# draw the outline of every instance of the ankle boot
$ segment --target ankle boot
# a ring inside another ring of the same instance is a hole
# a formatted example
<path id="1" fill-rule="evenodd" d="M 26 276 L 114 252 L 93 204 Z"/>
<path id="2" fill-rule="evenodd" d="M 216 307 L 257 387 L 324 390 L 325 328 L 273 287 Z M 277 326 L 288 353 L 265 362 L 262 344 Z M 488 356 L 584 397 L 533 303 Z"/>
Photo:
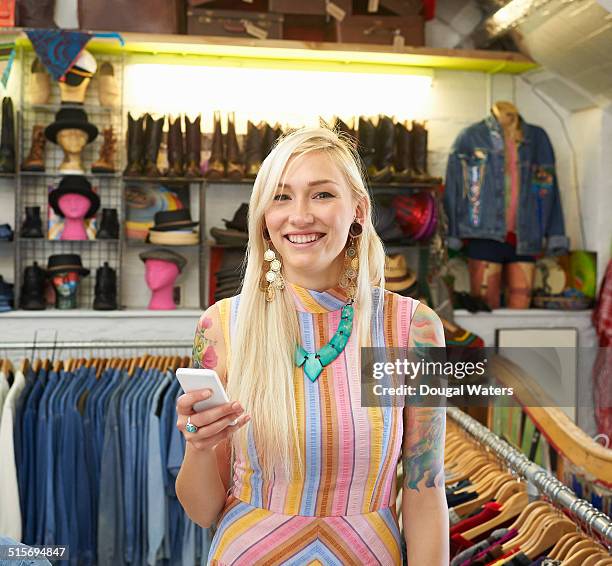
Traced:
<path id="1" fill-rule="evenodd" d="M 124 176 L 141 176 L 143 173 L 144 136 L 144 123 L 145 115 L 135 120 L 128 112 L 127 152 L 128 158 L 128 163 L 124 172 Z"/>
<path id="2" fill-rule="evenodd" d="M 210 179 L 220 179 L 225 175 L 224 154 L 224 140 L 221 127 L 221 121 L 220 112 L 214 112 L 214 128 L 212 141 L 211 154 L 206 173 L 206 177 Z"/>
<path id="3" fill-rule="evenodd" d="M 28 155 L 22 164 L 21 168 L 23 171 L 38 172 L 45 172 L 45 148 L 46 146 L 45 127 L 41 125 L 34 125 L 32 131 L 32 137 L 30 151 Z"/>
<path id="4" fill-rule="evenodd" d="M 395 172 L 393 175 L 393 181 L 398 182 L 410 182 L 413 177 L 412 166 L 412 138 L 410 130 L 402 123 L 397 123 L 395 127 L 395 137 L 396 141 L 395 146 L 394 166 Z"/>
<path id="5" fill-rule="evenodd" d="M 228 128 L 226 136 L 226 150 L 227 154 L 226 158 L 227 172 L 227 177 L 233 179 L 241 179 L 244 175 L 244 167 L 242 163 L 242 158 L 240 154 L 240 150 L 235 130 L 234 119 L 234 113 L 231 113 L 228 117 Z"/>
<path id="6" fill-rule="evenodd" d="M 263 160 L 263 152 L 261 132 L 251 121 L 247 121 L 247 132 L 245 144 L 245 176 L 248 178 L 254 178 L 257 176 Z"/>
<path id="7" fill-rule="evenodd" d="M 169 177 L 183 177 L 185 172 L 184 169 L 184 145 L 183 134 L 181 126 L 181 118 L 179 115 L 174 121 L 169 117 L 168 143 L 167 147 L 168 165 L 169 165 L 167 175 Z"/>
<path id="8" fill-rule="evenodd" d="M 358 151 L 363 163 L 364 168 L 369 174 L 373 173 L 374 168 L 376 129 L 370 119 L 369 119 L 360 116 L 358 124 Z"/>
<path id="9" fill-rule="evenodd" d="M 412 147 L 413 163 L 415 179 L 419 181 L 427 181 L 432 179 L 428 172 L 427 160 L 428 154 L 428 132 L 423 124 L 413 121 L 412 124 L 412 138 L 413 142 Z"/>
<path id="10" fill-rule="evenodd" d="M 2 119 L 0 143 L 0 172 L 5 173 L 15 173 L 15 138 L 14 115 L 12 99 L 9 97 L 5 97 L 2 102 Z"/>
<path id="11" fill-rule="evenodd" d="M 156 120 L 150 115 L 147 114 L 145 121 L 145 145 L 143 171 L 144 176 L 149 177 L 159 177 L 161 174 L 157 166 L 157 161 L 162 138 L 163 128 L 165 117 L 162 117 Z"/>
<path id="12" fill-rule="evenodd" d="M 96 237 L 98 239 L 119 239 L 119 227 L 118 214 L 116 209 L 103 208 L 101 222 Z"/>
<path id="13" fill-rule="evenodd" d="M 91 165 L 91 171 L 94 173 L 115 173 L 115 165 L 114 161 L 116 142 L 112 126 L 103 130 L 103 143 L 100 150 L 99 159 Z"/>
<path id="14" fill-rule="evenodd" d="M 20 234 L 21 238 L 43 238 L 42 223 L 40 213 L 40 206 L 27 206 L 25 209 L 26 216 L 24 222 L 21 227 Z"/>
<path id="15" fill-rule="evenodd" d="M 42 63 L 37 56 L 33 61 L 31 67 L 29 94 L 30 103 L 33 105 L 45 105 L 49 103 L 51 92 L 51 83 L 50 76 Z"/>
<path id="16" fill-rule="evenodd" d="M 20 307 L 25 310 L 44 310 L 46 306 L 44 291 L 45 279 L 45 271 L 38 266 L 36 261 L 34 264 L 25 268 L 20 297 Z"/>
<path id="17" fill-rule="evenodd" d="M 371 177 L 372 182 L 384 183 L 390 181 L 394 172 L 393 163 L 395 143 L 395 127 L 391 118 L 387 116 L 381 116 L 376 130 L 375 145 L 375 169 Z"/>
<path id="18" fill-rule="evenodd" d="M 95 296 L 93 306 L 93 310 L 115 310 L 118 308 L 117 303 L 117 280 L 116 271 L 109 266 L 108 262 L 104 262 L 103 266 L 97 269 L 96 273 Z"/>
<path id="19" fill-rule="evenodd" d="M 201 142 L 202 138 L 201 127 L 201 115 L 198 115 L 196 119 L 192 122 L 186 115 L 185 119 L 186 127 L 186 153 L 185 176 L 191 178 L 202 177 L 201 166 Z"/>

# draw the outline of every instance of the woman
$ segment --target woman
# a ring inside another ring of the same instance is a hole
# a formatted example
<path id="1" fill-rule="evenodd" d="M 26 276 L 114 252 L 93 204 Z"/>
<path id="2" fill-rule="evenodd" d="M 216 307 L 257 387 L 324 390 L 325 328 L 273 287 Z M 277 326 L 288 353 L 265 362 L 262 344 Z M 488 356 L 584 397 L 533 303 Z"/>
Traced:
<path id="1" fill-rule="evenodd" d="M 200 319 L 194 343 L 194 366 L 216 369 L 233 402 L 195 415 L 192 405 L 208 395 L 205 391 L 183 394 L 177 403 L 178 425 L 188 444 L 176 485 L 178 497 L 189 516 L 201 526 L 217 525 L 209 556 L 210 565 L 256 564 L 401 565 L 401 539 L 396 512 L 396 464 L 401 454 L 405 472 L 402 511 L 409 565 L 448 565 L 448 520 L 443 478 L 444 409 L 360 406 L 360 346 L 444 345 L 442 325 L 434 312 L 417 301 L 384 290 L 384 249 L 372 225 L 370 200 L 353 150 L 332 131 L 317 128 L 298 130 L 283 138 L 265 160 L 254 184 L 249 207 L 249 245 L 242 294 L 213 304 Z"/>

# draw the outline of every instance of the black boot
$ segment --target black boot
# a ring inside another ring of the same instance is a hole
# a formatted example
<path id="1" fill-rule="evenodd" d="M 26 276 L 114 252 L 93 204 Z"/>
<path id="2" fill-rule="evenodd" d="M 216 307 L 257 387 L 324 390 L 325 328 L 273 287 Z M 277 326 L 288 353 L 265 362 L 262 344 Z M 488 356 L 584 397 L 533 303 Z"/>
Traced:
<path id="1" fill-rule="evenodd" d="M 413 160 L 414 172 L 416 180 L 423 182 L 431 181 L 432 179 L 428 172 L 427 157 L 428 159 L 428 132 L 423 124 L 413 121 L 412 126 L 413 154 Z"/>
<path id="2" fill-rule="evenodd" d="M 95 296 L 93 306 L 93 310 L 115 310 L 118 308 L 117 303 L 117 278 L 115 270 L 109 267 L 108 262 L 104 262 L 103 266 L 97 269 L 96 275 L 95 292 Z"/>
<path id="3" fill-rule="evenodd" d="M 412 167 L 412 138 L 411 133 L 403 123 L 398 123 L 395 127 L 395 132 L 396 136 L 394 164 L 395 171 L 393 178 L 393 182 L 410 182 L 413 176 Z"/>
<path id="4" fill-rule="evenodd" d="M 365 170 L 370 174 L 374 172 L 375 145 L 376 129 L 370 120 L 360 116 L 358 124 L 358 151 L 363 163 Z"/>
<path id="5" fill-rule="evenodd" d="M 45 271 L 38 266 L 37 262 L 25 268 L 20 298 L 20 305 L 23 310 L 43 310 L 47 307 L 44 294 L 45 276 Z"/>
<path id="6" fill-rule="evenodd" d="M 157 161 L 162 138 L 164 119 L 166 118 L 162 117 L 156 121 L 153 117 L 147 114 L 145 121 L 145 145 L 143 169 L 144 176 L 149 177 L 159 177 L 161 174 L 157 166 Z"/>
<path id="7" fill-rule="evenodd" d="M 184 176 L 184 149 L 183 134 L 181 126 L 181 118 L 180 116 L 173 121 L 169 116 L 168 147 L 167 151 L 169 168 L 168 167 L 167 177 L 180 177 Z"/>
<path id="8" fill-rule="evenodd" d="M 225 174 L 224 151 L 224 137 L 222 133 L 220 112 L 216 111 L 214 114 L 214 127 L 212 141 L 211 154 L 206 173 L 206 177 L 213 180 L 222 178 Z"/>
<path id="9" fill-rule="evenodd" d="M 248 178 L 254 178 L 257 176 L 263 160 L 263 152 L 261 132 L 251 121 L 248 121 L 247 126 L 247 132 L 245 144 L 245 176 Z"/>
<path id="10" fill-rule="evenodd" d="M 25 210 L 26 216 L 25 220 L 21 227 L 20 234 L 22 238 L 43 238 L 42 223 L 40 213 L 40 206 L 27 206 Z"/>
<path id="11" fill-rule="evenodd" d="M 239 180 L 244 176 L 244 169 L 243 162 L 235 130 L 234 121 L 234 115 L 232 112 L 228 117 L 228 127 L 226 137 L 226 174 L 228 178 Z"/>
<path id="12" fill-rule="evenodd" d="M 119 227 L 118 214 L 116 209 L 103 208 L 102 211 L 102 217 L 99 229 L 96 236 L 97 239 L 119 239 Z"/>
<path id="13" fill-rule="evenodd" d="M 268 124 L 264 122 L 262 130 L 262 151 L 264 159 L 267 157 L 274 147 L 277 140 L 282 134 L 282 129 L 278 123 L 273 127 Z"/>
<path id="14" fill-rule="evenodd" d="M 128 163 L 124 172 L 124 176 L 141 176 L 143 172 L 144 134 L 143 126 L 144 124 L 144 116 L 134 120 L 129 112 L 128 114 L 127 152 L 128 158 Z"/>
<path id="15" fill-rule="evenodd" d="M 393 165 L 395 142 L 395 127 L 391 118 L 385 116 L 381 116 L 376 131 L 376 136 L 375 149 L 376 153 L 375 160 L 375 169 L 371 177 L 372 182 L 385 183 L 391 181 L 394 170 Z"/>
<path id="16" fill-rule="evenodd" d="M 186 127 L 186 153 L 185 176 L 190 178 L 201 177 L 201 141 L 202 137 L 201 130 L 201 116 L 200 115 L 192 122 L 186 115 L 185 119 Z"/>
<path id="17" fill-rule="evenodd" d="M 4 97 L 2 104 L 2 118 L 0 148 L 0 172 L 5 173 L 14 173 L 16 169 L 15 164 L 15 138 L 14 113 L 12 99 L 9 97 Z"/>

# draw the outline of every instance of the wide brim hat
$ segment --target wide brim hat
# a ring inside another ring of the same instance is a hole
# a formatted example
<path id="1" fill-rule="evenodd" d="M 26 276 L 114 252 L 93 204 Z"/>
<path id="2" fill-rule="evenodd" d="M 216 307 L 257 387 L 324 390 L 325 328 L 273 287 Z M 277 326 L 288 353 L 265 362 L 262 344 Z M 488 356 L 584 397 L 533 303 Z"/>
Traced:
<path id="1" fill-rule="evenodd" d="M 180 272 L 182 272 L 187 263 L 187 259 L 183 256 L 171 250 L 163 249 L 156 249 L 152 250 L 148 250 L 139 254 L 139 258 L 144 262 L 150 259 L 154 259 L 171 262 L 176 264 Z"/>
<path id="2" fill-rule="evenodd" d="M 235 230 L 226 230 L 214 227 L 210 229 L 210 233 L 218 245 L 225 245 L 237 247 L 246 247 L 248 243 L 248 234 L 246 233 Z"/>
<path id="3" fill-rule="evenodd" d="M 79 194 L 89 199 L 90 203 L 90 207 L 84 218 L 90 218 L 94 216 L 100 207 L 100 199 L 97 193 L 93 191 L 92 187 L 88 180 L 83 176 L 79 175 L 69 175 L 63 177 L 56 189 L 49 193 L 49 204 L 57 215 L 62 217 L 64 216 L 59 207 L 59 200 L 63 195 L 70 194 Z"/>
<path id="4" fill-rule="evenodd" d="M 62 273 L 74 271 L 85 277 L 90 274 L 90 270 L 83 267 L 81 257 L 77 254 L 57 254 L 49 256 L 46 270 L 47 276 L 52 276 L 58 273 Z"/>
<path id="5" fill-rule="evenodd" d="M 59 132 L 68 129 L 77 129 L 85 132 L 88 136 L 88 143 L 94 141 L 98 135 L 98 128 L 93 124 L 89 122 L 86 112 L 82 108 L 71 106 L 61 107 L 56 114 L 55 121 L 46 127 L 45 132 L 46 138 L 52 142 L 57 144 L 57 136 Z"/>
<path id="6" fill-rule="evenodd" d="M 150 231 L 163 232 L 180 231 L 195 227 L 199 225 L 199 221 L 193 221 L 188 209 L 183 208 L 174 210 L 162 211 L 157 212 L 154 217 L 154 226 L 150 228 Z"/>
<path id="7" fill-rule="evenodd" d="M 402 254 L 394 254 L 386 257 L 385 264 L 385 289 L 392 291 L 402 291 L 414 284 L 416 277 L 414 273 L 412 273 L 407 264 L 406 259 Z"/>
<path id="8" fill-rule="evenodd" d="M 248 203 L 242 203 L 238 209 L 235 213 L 231 221 L 226 219 L 222 219 L 225 224 L 227 229 L 231 230 L 235 230 L 241 232 L 248 233 L 248 213 L 249 207 Z"/>

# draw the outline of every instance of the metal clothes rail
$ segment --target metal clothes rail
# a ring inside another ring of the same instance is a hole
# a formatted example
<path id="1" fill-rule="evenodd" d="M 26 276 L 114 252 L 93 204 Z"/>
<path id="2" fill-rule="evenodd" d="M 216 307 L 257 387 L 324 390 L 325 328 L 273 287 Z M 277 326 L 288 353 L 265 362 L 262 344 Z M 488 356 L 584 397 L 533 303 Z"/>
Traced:
<path id="1" fill-rule="evenodd" d="M 578 520 L 591 536 L 595 535 L 610 548 L 612 544 L 612 522 L 609 517 L 584 500 L 579 498 L 574 492 L 543 468 L 532 462 L 523 454 L 477 421 L 462 411 L 454 407 L 449 407 L 446 414 L 457 424 L 471 435 L 481 444 L 486 446 L 513 470 L 536 487 L 538 492 L 548 497 L 551 502 L 567 512 L 573 519 Z"/>

